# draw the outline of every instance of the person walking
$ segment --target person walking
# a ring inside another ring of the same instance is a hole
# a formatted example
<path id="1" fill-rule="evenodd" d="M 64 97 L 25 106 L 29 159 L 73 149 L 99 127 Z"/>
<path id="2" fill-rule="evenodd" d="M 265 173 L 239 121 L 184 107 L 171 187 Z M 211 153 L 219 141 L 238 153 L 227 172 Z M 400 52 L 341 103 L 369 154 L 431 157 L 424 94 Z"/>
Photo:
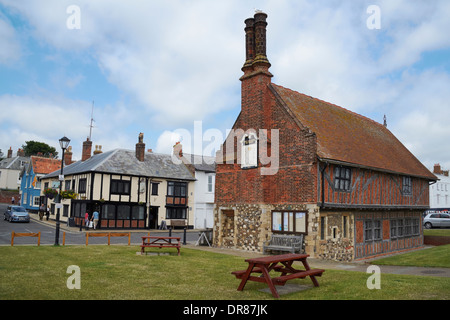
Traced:
<path id="1" fill-rule="evenodd" d="M 86 210 L 85 217 L 85 226 L 87 230 L 89 227 L 89 214 Z"/>
<path id="2" fill-rule="evenodd" d="M 99 220 L 99 214 L 97 210 L 96 209 L 93 213 L 93 218 L 92 216 L 93 222 L 93 226 L 94 230 L 95 230 Z"/>
<path id="3" fill-rule="evenodd" d="M 45 210 L 45 205 L 43 204 L 42 203 L 39 209 L 39 218 L 42 222 L 44 214 Z"/>

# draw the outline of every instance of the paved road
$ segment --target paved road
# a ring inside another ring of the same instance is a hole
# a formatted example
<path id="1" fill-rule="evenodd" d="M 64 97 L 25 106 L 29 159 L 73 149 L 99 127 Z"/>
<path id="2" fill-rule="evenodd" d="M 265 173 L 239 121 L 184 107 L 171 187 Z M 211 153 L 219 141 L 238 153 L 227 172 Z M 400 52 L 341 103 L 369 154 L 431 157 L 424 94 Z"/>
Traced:
<path id="1" fill-rule="evenodd" d="M 41 232 L 41 245 L 51 245 L 55 244 L 55 235 L 56 225 L 54 220 L 45 221 L 40 221 L 37 214 L 30 214 L 31 218 L 30 223 L 13 223 L 3 220 L 4 213 L 8 205 L 0 203 L 0 245 L 11 245 L 11 235 L 12 231 L 19 233 L 34 233 Z M 79 231 L 79 228 L 67 227 L 66 223 L 60 223 L 60 229 L 59 244 L 63 245 L 63 233 L 65 233 L 65 245 L 82 245 L 86 243 L 86 230 Z M 131 243 L 136 245 L 141 243 L 141 236 L 147 236 L 149 231 L 151 235 L 159 234 L 157 235 L 169 236 L 168 230 L 147 230 L 143 231 L 131 230 L 103 230 L 103 232 L 109 231 L 114 232 L 126 232 L 131 231 Z M 29 244 L 37 244 L 37 238 L 29 237 L 20 237 L 14 239 L 14 245 Z M 195 230 L 188 230 L 186 233 L 186 243 L 195 244 L 199 236 L 199 232 Z M 89 244 L 107 244 L 107 237 L 97 237 L 95 238 L 89 237 Z M 113 237 L 110 244 L 127 244 L 129 239 L 125 237 Z M 184 232 L 181 228 L 172 231 L 172 236 L 180 237 L 183 243 L 184 238 Z"/>

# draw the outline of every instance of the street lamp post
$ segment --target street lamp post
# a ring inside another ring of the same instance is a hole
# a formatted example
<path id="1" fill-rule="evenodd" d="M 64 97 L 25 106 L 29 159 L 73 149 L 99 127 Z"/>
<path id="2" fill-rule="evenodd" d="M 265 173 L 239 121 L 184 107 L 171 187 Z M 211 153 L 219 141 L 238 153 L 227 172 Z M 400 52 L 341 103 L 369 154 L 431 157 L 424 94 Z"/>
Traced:
<path id="1" fill-rule="evenodd" d="M 71 140 L 64 136 L 63 138 L 59 139 L 60 147 L 62 148 L 61 169 L 59 179 L 60 184 L 59 185 L 59 193 L 57 203 L 56 225 L 55 238 L 55 246 L 59 246 L 60 221 L 60 214 L 61 200 L 62 184 L 64 180 L 63 170 L 64 160 L 64 154 L 70 142 L 70 141 Z"/>

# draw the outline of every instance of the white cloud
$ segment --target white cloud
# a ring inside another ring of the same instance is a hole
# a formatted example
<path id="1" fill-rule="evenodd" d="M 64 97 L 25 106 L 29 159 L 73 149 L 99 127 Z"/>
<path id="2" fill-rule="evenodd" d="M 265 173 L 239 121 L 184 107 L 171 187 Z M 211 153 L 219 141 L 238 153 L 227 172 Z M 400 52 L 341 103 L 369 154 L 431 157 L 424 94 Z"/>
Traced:
<path id="1" fill-rule="evenodd" d="M 157 140 L 156 147 L 153 151 L 159 153 L 168 154 L 172 154 L 174 145 L 181 140 L 181 135 L 178 133 L 170 131 L 164 131 L 158 138 Z"/>
<path id="2" fill-rule="evenodd" d="M 239 78 L 244 60 L 244 19 L 253 15 L 253 9 L 261 9 L 269 14 L 267 50 L 275 83 L 336 104 L 381 121 L 384 113 L 388 114 L 388 125 L 419 158 L 431 162 L 436 152 L 450 160 L 450 154 L 436 151 L 445 143 L 439 135 L 448 135 L 444 120 L 450 117 L 446 111 L 437 111 L 438 107 L 445 108 L 448 97 L 448 75 L 442 70 L 412 70 L 427 51 L 450 48 L 450 40 L 445 31 L 450 29 L 450 4 L 446 1 L 378 1 L 381 11 L 381 30 L 368 30 L 366 23 L 368 15 L 365 9 L 374 2 L 334 1 L 325 2 L 280 0 L 274 1 L 184 1 L 77 1 L 81 15 L 81 30 L 69 30 L 66 26 L 66 8 L 74 2 L 66 0 L 26 1 L 0 0 L 10 8 L 15 8 L 30 24 L 31 36 L 50 48 L 48 56 L 64 59 L 64 52 L 76 52 L 97 63 L 110 83 L 116 86 L 121 100 L 95 109 L 95 144 L 102 144 L 106 150 L 118 147 L 134 148 L 139 132 L 156 128 L 160 129 L 155 148 L 150 135 L 145 136 L 148 146 L 158 152 L 171 153 L 174 128 L 191 126 L 194 120 L 214 119 L 221 127 L 226 118 L 232 126 L 234 120 L 223 112 L 240 106 Z M 73 136 L 86 137 L 90 102 L 75 103 L 69 97 L 60 103 L 56 98 L 16 97 L 4 95 L 0 102 L 9 100 L 15 107 L 22 106 L 33 115 L 25 115 L 22 124 L 0 115 L 0 122 L 15 123 L 23 132 L 48 137 L 50 133 L 31 123 L 48 117 L 33 113 L 33 107 L 61 118 L 63 103 L 75 109 L 82 104 L 83 115 L 70 114 L 80 129 L 72 129 Z M 2 51 L 9 60 L 21 47 L 16 40 L 18 31 L 0 18 L 2 43 L 14 44 L 11 48 L 0 48 L 0 64 Z M 51 69 L 55 82 L 63 82 L 71 89 L 89 80 L 88 76 L 76 70 L 61 70 L 60 74 Z M 59 130 L 66 128 L 50 117 L 47 125 Z M 430 135 L 425 128 L 430 127 L 443 130 Z M 130 126 L 135 132 L 124 132 Z"/>
<path id="3" fill-rule="evenodd" d="M 6 20 L 0 12 L 0 44 L 1 42 L 0 51 L 0 64 L 8 64 L 14 62 L 18 60 L 21 54 L 21 47 L 14 29 Z"/>

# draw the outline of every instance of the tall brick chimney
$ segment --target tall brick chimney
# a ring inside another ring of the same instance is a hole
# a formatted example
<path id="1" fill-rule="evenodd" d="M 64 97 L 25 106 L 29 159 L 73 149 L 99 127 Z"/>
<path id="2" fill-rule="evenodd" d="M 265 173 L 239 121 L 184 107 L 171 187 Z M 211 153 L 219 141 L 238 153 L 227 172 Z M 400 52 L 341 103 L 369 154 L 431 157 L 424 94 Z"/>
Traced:
<path id="1" fill-rule="evenodd" d="M 70 145 L 67 149 L 66 151 L 65 149 L 64 156 L 64 163 L 66 166 L 71 164 L 72 162 L 72 148 Z"/>
<path id="2" fill-rule="evenodd" d="M 145 143 L 143 143 L 143 133 L 140 133 L 139 135 L 138 142 L 136 145 L 136 157 L 139 161 L 143 162 L 145 158 Z"/>
<path id="3" fill-rule="evenodd" d="M 270 91 L 269 87 L 273 76 L 269 71 L 271 65 L 266 54 L 266 38 L 267 14 L 257 10 L 253 18 L 249 18 L 245 20 L 245 30 L 246 60 L 242 69 L 244 75 L 240 78 L 241 82 L 241 118 L 246 120 L 241 121 L 242 129 L 246 130 L 252 128 L 270 128 L 270 123 L 266 123 L 268 118 L 264 116 L 268 104 L 263 102 L 269 98 Z"/>
<path id="4" fill-rule="evenodd" d="M 268 71 L 271 65 L 266 54 L 266 38 L 267 14 L 257 10 L 253 18 L 249 18 L 245 20 L 246 48 L 246 60 L 242 69 L 244 72 L 244 76 L 240 79 L 242 80 L 262 73 L 270 77 L 274 76 Z"/>
<path id="5" fill-rule="evenodd" d="M 10 146 L 10 150 L 9 148 L 7 155 L 7 158 L 12 158 L 12 155 L 13 151 L 11 147 Z"/>
<path id="6" fill-rule="evenodd" d="M 84 161 L 90 158 L 91 157 L 92 141 L 90 141 L 89 137 L 83 142 L 82 153 L 82 159 L 80 160 Z"/>

